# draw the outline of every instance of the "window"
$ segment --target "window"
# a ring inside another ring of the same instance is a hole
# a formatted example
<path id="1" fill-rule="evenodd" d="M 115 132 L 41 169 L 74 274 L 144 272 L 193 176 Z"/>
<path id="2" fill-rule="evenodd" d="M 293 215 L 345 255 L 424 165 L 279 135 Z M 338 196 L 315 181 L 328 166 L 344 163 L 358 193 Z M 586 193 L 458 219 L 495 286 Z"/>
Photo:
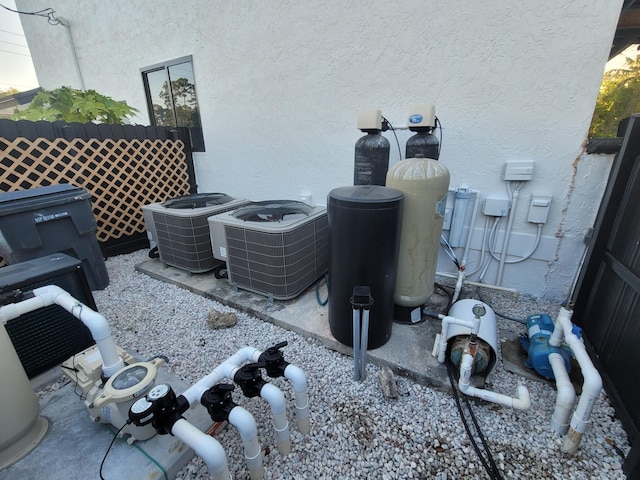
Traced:
<path id="1" fill-rule="evenodd" d="M 192 58 L 188 56 L 142 69 L 142 73 L 151 123 L 157 126 L 177 126 L 189 128 L 192 144 L 194 151 L 204 151 L 204 143 L 200 117 L 196 94 Z"/>

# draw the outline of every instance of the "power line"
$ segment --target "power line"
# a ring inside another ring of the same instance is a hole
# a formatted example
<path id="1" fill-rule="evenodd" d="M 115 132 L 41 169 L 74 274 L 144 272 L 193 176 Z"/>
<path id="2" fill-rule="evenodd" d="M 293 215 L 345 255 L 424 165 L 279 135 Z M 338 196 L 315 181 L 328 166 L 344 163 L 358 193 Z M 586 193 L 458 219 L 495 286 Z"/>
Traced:
<path id="1" fill-rule="evenodd" d="M 31 57 L 31 55 L 15 52 L 5 50 L 1 49 L 0 48 L 0 52 L 2 52 L 17 55 L 28 57 Z"/>
<path id="2" fill-rule="evenodd" d="M 55 12 L 52 8 L 48 8 L 41 10 L 32 12 L 28 12 L 12 9 L 0 3 L 0 7 L 11 12 L 25 15 L 40 16 L 48 19 L 48 23 L 52 25 L 56 25 L 60 23 L 55 17 Z"/>
<path id="3" fill-rule="evenodd" d="M 24 35 L 22 34 L 12 32 L 0 29 L 0 32 L 6 33 L 18 36 L 24 37 Z"/>
<path id="4" fill-rule="evenodd" d="M 0 40 L 0 43 L 4 43 L 10 45 L 18 46 L 26 48 L 28 48 L 28 46 L 23 44 L 21 44 Z"/>

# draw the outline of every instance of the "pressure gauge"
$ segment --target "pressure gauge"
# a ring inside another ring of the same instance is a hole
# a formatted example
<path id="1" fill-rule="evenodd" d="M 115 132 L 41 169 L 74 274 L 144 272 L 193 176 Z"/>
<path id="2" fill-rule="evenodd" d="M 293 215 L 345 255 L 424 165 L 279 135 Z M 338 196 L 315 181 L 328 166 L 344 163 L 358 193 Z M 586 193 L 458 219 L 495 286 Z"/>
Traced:
<path id="1" fill-rule="evenodd" d="M 486 308 L 481 304 L 475 304 L 472 308 L 472 310 L 473 314 L 477 317 L 481 317 L 485 315 L 486 313 Z"/>

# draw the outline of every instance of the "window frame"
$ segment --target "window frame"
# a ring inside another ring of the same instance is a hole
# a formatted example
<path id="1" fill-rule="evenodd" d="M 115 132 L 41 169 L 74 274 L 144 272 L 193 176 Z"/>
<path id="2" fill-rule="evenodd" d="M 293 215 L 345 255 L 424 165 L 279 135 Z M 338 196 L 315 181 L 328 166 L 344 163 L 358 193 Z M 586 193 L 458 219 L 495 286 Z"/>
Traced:
<path id="1" fill-rule="evenodd" d="M 198 114 L 200 133 L 202 140 L 202 145 L 193 144 L 194 135 L 191 135 L 193 151 L 200 152 L 205 152 L 204 139 L 202 129 L 202 122 L 195 79 L 195 72 L 192 54 L 185 56 L 147 66 L 140 69 L 141 73 L 149 117 L 151 125 L 159 126 L 156 119 L 156 115 L 154 111 L 152 94 L 148 78 L 148 74 L 164 70 L 167 81 L 172 81 L 169 72 L 170 67 L 189 62 L 190 64 L 194 79 L 194 92 Z M 168 88 L 171 104 L 171 112 L 175 126 L 185 126 L 179 124 L 172 88 Z M 187 127 L 191 134 L 191 127 Z"/>

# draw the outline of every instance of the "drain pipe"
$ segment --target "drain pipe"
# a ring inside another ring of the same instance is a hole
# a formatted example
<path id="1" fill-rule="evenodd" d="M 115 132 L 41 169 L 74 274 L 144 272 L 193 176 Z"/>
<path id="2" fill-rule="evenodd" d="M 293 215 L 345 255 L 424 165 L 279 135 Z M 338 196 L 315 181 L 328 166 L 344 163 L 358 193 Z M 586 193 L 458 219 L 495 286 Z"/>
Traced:
<path id="1" fill-rule="evenodd" d="M 551 426 L 554 431 L 562 436 L 566 434 L 569 428 L 569 420 L 576 401 L 576 394 L 566 369 L 564 358 L 559 353 L 550 353 L 548 357 L 555 379 L 557 391 L 557 395 L 555 407 L 551 422 Z"/>
<path id="2" fill-rule="evenodd" d="M 231 480 L 232 478 L 228 468 L 227 458 L 223 448 L 217 440 L 201 431 L 184 419 L 180 419 L 175 422 L 171 429 L 171 433 L 177 437 L 194 450 L 196 454 L 202 458 L 207 465 L 211 477 L 215 480 Z"/>
<path id="3" fill-rule="evenodd" d="M 288 421 L 286 415 L 286 402 L 282 391 L 273 385 L 264 381 L 261 376 L 259 369 L 264 367 L 265 363 L 249 363 L 239 368 L 233 376 L 233 381 L 239 385 L 244 395 L 249 398 L 260 396 L 270 405 L 273 419 L 273 424 L 278 450 L 284 457 L 290 453 L 290 438 Z"/>
<path id="4" fill-rule="evenodd" d="M 1 307 L 0 314 L 3 324 L 26 313 L 55 304 L 63 308 L 82 322 L 89 330 L 98 347 L 103 363 L 102 369 L 106 378 L 110 377 L 125 366 L 122 358 L 118 355 L 108 322 L 103 315 L 93 310 L 76 299 L 63 289 L 55 285 L 49 285 L 34 289 L 32 293 L 35 297 Z"/>
<path id="5" fill-rule="evenodd" d="M 218 422 L 227 421 L 238 429 L 244 446 L 244 455 L 249 471 L 251 480 L 262 480 L 264 477 L 264 472 L 262 452 L 257 435 L 257 428 L 255 420 L 251 414 L 243 408 L 235 404 L 232 399 L 231 394 L 235 387 L 233 384 L 223 383 L 211 387 L 202 397 L 200 402 L 206 409 L 214 422 Z"/>
<path id="6" fill-rule="evenodd" d="M 557 318 L 554 330 L 549 340 L 549 345 L 553 347 L 559 347 L 562 339 L 567 343 L 580 367 L 584 381 L 579 401 L 571 419 L 569 430 L 566 436 L 561 451 L 572 456 L 576 451 L 589 422 L 591 413 L 602 388 L 602 380 L 597 370 L 594 366 L 587 352 L 583 342 L 573 332 L 573 324 L 571 320 L 573 311 L 561 308 Z"/>
<path id="7" fill-rule="evenodd" d="M 470 379 L 473 368 L 474 359 L 471 354 L 465 353 L 462 358 L 460 370 L 459 387 L 460 391 L 466 395 L 473 396 L 491 402 L 521 410 L 527 410 L 530 406 L 530 396 L 527 388 L 523 385 L 518 385 L 517 390 L 517 397 L 512 397 L 487 390 L 474 387 L 470 385 Z"/>

